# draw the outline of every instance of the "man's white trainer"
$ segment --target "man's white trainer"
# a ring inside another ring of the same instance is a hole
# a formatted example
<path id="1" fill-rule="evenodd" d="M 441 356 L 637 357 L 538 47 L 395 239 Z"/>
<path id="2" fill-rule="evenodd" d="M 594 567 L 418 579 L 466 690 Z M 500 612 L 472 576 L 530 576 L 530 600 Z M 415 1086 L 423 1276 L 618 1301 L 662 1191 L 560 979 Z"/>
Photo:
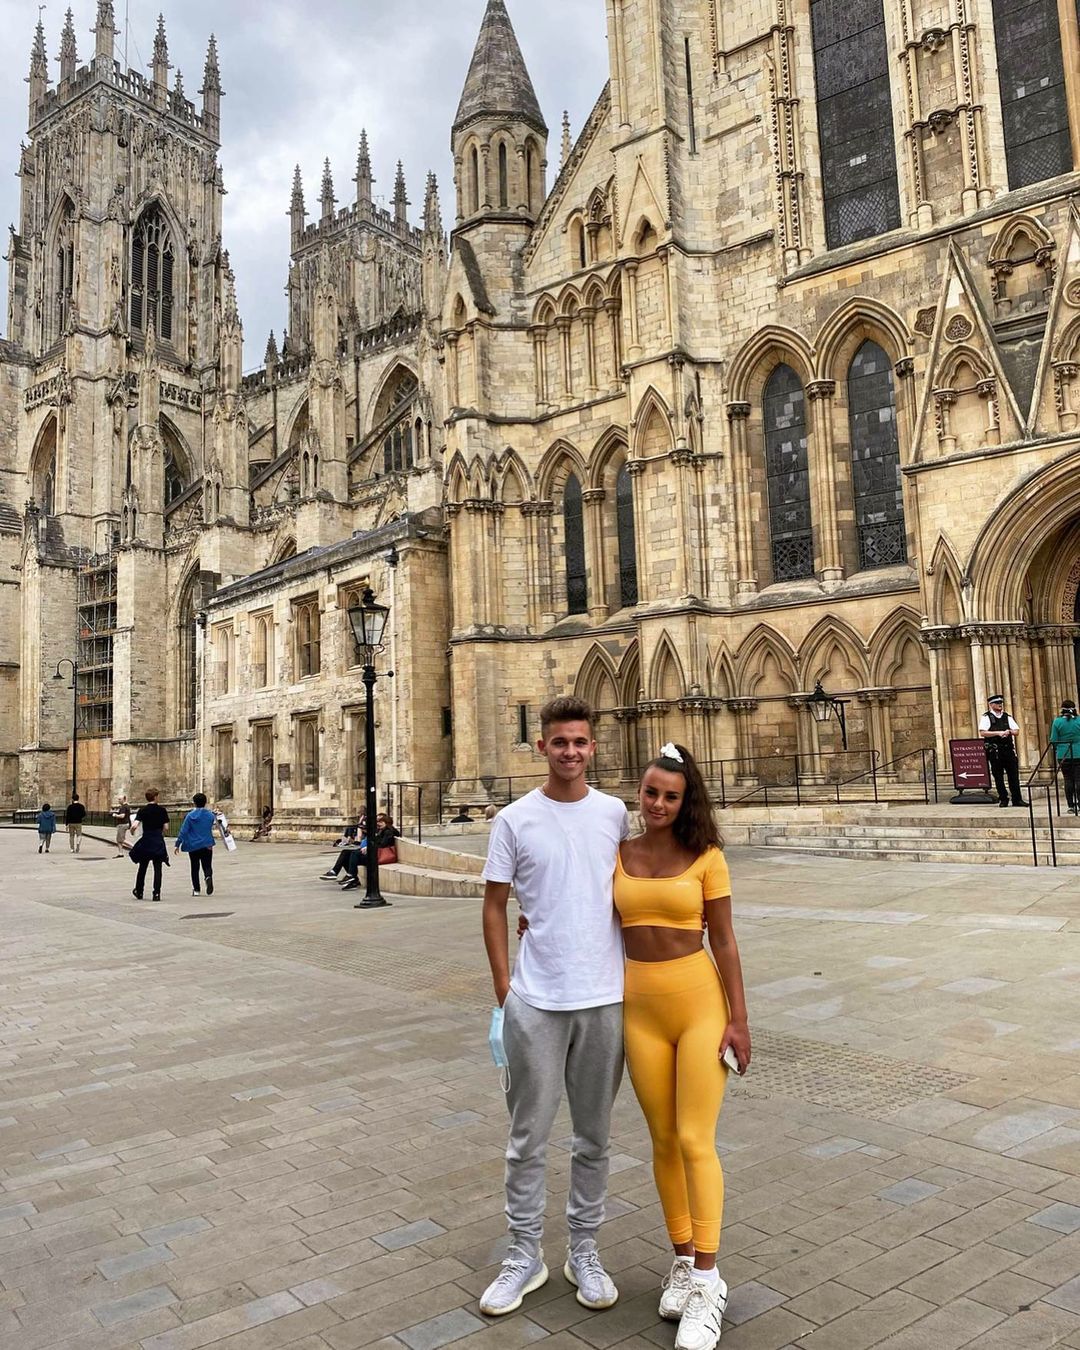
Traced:
<path id="1" fill-rule="evenodd" d="M 619 1297 L 618 1290 L 602 1265 L 595 1241 L 585 1239 L 569 1250 L 564 1270 L 564 1277 L 577 1288 L 576 1300 L 583 1306 L 592 1309 L 605 1309 L 614 1305 Z"/>
<path id="2" fill-rule="evenodd" d="M 691 1273 L 693 1266 L 693 1258 L 676 1256 L 669 1274 L 663 1281 L 662 1290 L 659 1306 L 659 1314 L 664 1320 L 678 1321 L 681 1317 L 693 1283 Z"/>
<path id="3" fill-rule="evenodd" d="M 534 1256 L 518 1247 L 512 1247 L 502 1263 L 500 1272 L 484 1292 L 479 1303 L 480 1311 L 489 1316 L 502 1316 L 516 1311 L 521 1305 L 525 1296 L 544 1285 L 549 1277 L 548 1269 L 544 1263 L 542 1248 Z"/>
<path id="4" fill-rule="evenodd" d="M 709 1285 L 692 1279 L 692 1287 L 686 1301 L 675 1339 L 675 1350 L 714 1350 L 720 1340 L 722 1316 L 727 1300 L 727 1286 L 721 1278 L 715 1284 Z"/>

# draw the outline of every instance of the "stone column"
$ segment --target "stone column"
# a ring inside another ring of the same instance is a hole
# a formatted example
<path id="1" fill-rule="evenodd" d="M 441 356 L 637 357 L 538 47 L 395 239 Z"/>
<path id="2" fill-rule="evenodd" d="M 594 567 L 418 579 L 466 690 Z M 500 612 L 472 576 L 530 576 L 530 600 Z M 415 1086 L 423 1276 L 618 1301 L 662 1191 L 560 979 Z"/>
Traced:
<path id="1" fill-rule="evenodd" d="M 986 416 L 987 420 L 986 437 L 986 444 L 995 446 L 1000 444 L 1001 435 L 1000 430 L 1000 418 L 997 382 L 994 378 L 978 381 L 976 388 L 978 395 L 986 402 Z"/>
<path id="2" fill-rule="evenodd" d="M 585 375 L 586 395 L 593 400 L 599 393 L 596 364 L 595 326 L 596 310 L 591 307 L 584 307 L 580 312 L 584 333 Z"/>
<path id="3" fill-rule="evenodd" d="M 826 587 L 838 585 L 844 579 L 844 568 L 838 529 L 836 471 L 833 441 L 833 400 L 836 388 L 835 381 L 823 379 L 809 382 L 806 387 L 806 395 L 810 403 L 812 435 L 809 458 L 814 533 L 817 541 L 818 567 L 820 578 Z"/>
<path id="4" fill-rule="evenodd" d="M 533 342 L 534 368 L 537 406 L 544 407 L 549 403 L 547 384 L 546 357 L 546 327 L 538 324 L 530 327 L 529 331 Z"/>
<path id="5" fill-rule="evenodd" d="M 649 586 L 649 563 L 647 525 L 647 514 L 638 483 L 648 466 L 644 460 L 629 459 L 626 464 L 632 487 L 639 604 L 647 603 Z"/>
<path id="6" fill-rule="evenodd" d="M 798 768 L 800 776 L 810 783 L 821 783 L 825 781 L 821 758 L 820 741 L 818 724 L 809 707 L 808 694 L 791 695 L 787 700 L 788 705 L 796 710 L 797 746 L 799 761 Z"/>
<path id="7" fill-rule="evenodd" d="M 935 426 L 941 454 L 949 454 L 956 450 L 956 438 L 952 431 L 951 422 L 951 410 L 957 400 L 956 390 L 941 388 L 933 391 Z"/>
<path id="8" fill-rule="evenodd" d="M 603 306 L 609 318 L 612 356 L 612 365 L 609 383 L 609 391 L 615 393 L 620 389 L 621 381 L 621 305 L 618 299 L 611 297 L 604 299 Z"/>
<path id="9" fill-rule="evenodd" d="M 752 786 L 756 781 L 753 763 L 753 751 L 751 717 L 758 707 L 758 700 L 751 698 L 734 698 L 727 700 L 727 706 L 735 715 L 737 757 L 740 762 L 734 766 L 735 770 L 734 781 L 737 786 Z"/>
<path id="10" fill-rule="evenodd" d="M 460 375 L 458 350 L 459 334 L 455 332 L 448 332 L 445 336 L 447 351 L 447 370 L 449 403 L 451 407 L 459 407 L 463 405 L 460 394 Z"/>
<path id="11" fill-rule="evenodd" d="M 736 591 L 738 596 L 749 596 L 757 592 L 758 580 L 755 574 L 752 535 L 753 526 L 750 496 L 750 466 L 747 439 L 747 424 L 751 409 L 750 402 L 728 402 L 727 411 L 731 433 L 731 452 L 733 476 L 733 505 L 735 517 Z"/>
<path id="12" fill-rule="evenodd" d="M 567 315 L 559 315 L 556 319 L 556 325 L 560 338 L 562 373 L 562 391 L 564 404 L 572 401 L 574 395 L 571 342 L 571 317 Z"/>
<path id="13" fill-rule="evenodd" d="M 949 630 L 923 630 L 921 637 L 928 650 L 931 690 L 931 701 L 934 715 L 935 745 L 939 768 L 944 769 L 948 766 L 948 743 L 952 724 L 948 650 Z"/>
<path id="14" fill-rule="evenodd" d="M 688 500 L 689 492 L 688 479 L 692 457 L 689 448 L 676 448 L 669 454 L 670 462 L 675 471 L 675 482 L 678 516 L 678 538 L 676 551 L 675 594 L 679 598 L 688 596 L 689 590 L 691 533 L 689 526 Z"/>
<path id="15" fill-rule="evenodd" d="M 607 602 L 609 581 L 604 544 L 604 516 L 603 505 L 607 495 L 604 488 L 587 488 L 582 493 L 585 519 L 586 555 L 589 560 L 590 583 L 589 588 L 590 601 L 588 613 L 591 623 L 600 624 L 609 616 L 609 606 Z"/>
<path id="16" fill-rule="evenodd" d="M 554 513 L 554 503 L 549 501 L 535 502 L 535 525 L 537 544 L 537 568 L 539 600 L 542 626 L 549 627 L 554 624 L 556 619 L 554 599 L 551 520 Z"/>
<path id="17" fill-rule="evenodd" d="M 636 262 L 629 262 L 624 265 L 624 275 L 626 279 L 627 291 L 627 305 L 630 327 L 630 344 L 628 354 L 631 360 L 635 360 L 641 356 L 643 351 L 639 338 L 638 304 L 637 295 L 637 276 L 638 266 Z"/>
<path id="18" fill-rule="evenodd" d="M 871 734 L 871 753 L 878 752 L 875 762 L 879 767 L 890 765 L 893 758 L 893 746 L 891 721 L 886 709 L 896 702 L 897 694 L 895 689 L 889 688 L 862 689 L 856 693 L 857 700 L 868 708 Z M 885 772 L 890 779 L 894 779 L 898 776 L 895 768 L 889 768 Z"/>

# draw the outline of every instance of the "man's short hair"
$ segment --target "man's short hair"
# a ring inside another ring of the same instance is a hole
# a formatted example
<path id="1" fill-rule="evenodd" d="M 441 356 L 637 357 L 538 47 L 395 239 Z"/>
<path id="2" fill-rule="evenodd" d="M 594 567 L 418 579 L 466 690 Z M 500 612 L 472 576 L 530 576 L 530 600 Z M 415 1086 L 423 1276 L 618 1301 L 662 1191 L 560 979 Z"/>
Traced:
<path id="1" fill-rule="evenodd" d="M 204 808 L 207 803 L 207 798 L 205 794 L 201 792 L 196 792 L 193 797 L 193 803 L 196 808 Z"/>
<path id="2" fill-rule="evenodd" d="M 575 696 L 561 696 L 550 701 L 541 708 L 540 716 L 542 736 L 547 739 L 549 729 L 553 724 L 577 721 L 588 723 L 591 735 L 594 714 L 590 704 Z"/>

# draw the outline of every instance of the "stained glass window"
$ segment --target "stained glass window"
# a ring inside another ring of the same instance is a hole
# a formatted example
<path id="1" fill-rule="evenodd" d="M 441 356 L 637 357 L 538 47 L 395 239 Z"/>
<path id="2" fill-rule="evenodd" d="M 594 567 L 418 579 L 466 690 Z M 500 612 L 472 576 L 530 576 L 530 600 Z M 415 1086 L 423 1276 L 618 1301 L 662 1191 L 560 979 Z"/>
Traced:
<path id="1" fill-rule="evenodd" d="M 619 562 L 620 606 L 625 607 L 637 605 L 639 600 L 632 478 L 625 462 L 620 469 L 616 481 L 617 529 Z"/>
<path id="2" fill-rule="evenodd" d="M 139 218 L 132 240 L 130 280 L 130 319 L 132 330 L 145 332 L 152 318 L 157 336 L 167 342 L 173 339 L 173 273 L 174 255 L 173 244 L 164 218 L 156 207 L 151 207 Z"/>
<path id="3" fill-rule="evenodd" d="M 197 583 L 194 577 L 186 587 L 180 603 L 178 620 L 179 652 L 179 678 L 178 682 L 179 702 L 178 729 L 182 731 L 194 729 L 197 698 L 197 681 L 198 677 L 196 657 L 197 613 L 195 588 Z"/>
<path id="4" fill-rule="evenodd" d="M 787 365 L 780 365 L 773 372 L 765 388 L 763 405 L 765 436 L 766 465 L 773 580 L 778 582 L 813 576 L 813 551 L 804 391 L 796 373 Z"/>
<path id="5" fill-rule="evenodd" d="M 587 609 L 587 585 L 584 538 L 582 490 L 577 477 L 571 474 L 566 481 L 563 504 L 567 602 L 568 614 L 586 613 Z"/>
<path id="6" fill-rule="evenodd" d="M 833 247 L 881 234 L 901 225 L 889 76 L 889 57 L 882 0 L 811 0 L 811 18 L 817 90 L 817 106 L 827 243 Z"/>
<path id="7" fill-rule="evenodd" d="M 1065 89 L 1061 34 L 1056 0 L 993 0 L 997 60 L 1009 186 L 1012 190 L 1071 171 L 1073 167 Z"/>
<path id="8" fill-rule="evenodd" d="M 863 570 L 905 563 L 907 556 L 892 364 L 878 344 L 868 340 L 860 347 L 850 366 L 847 385 L 851 442 L 853 492 L 859 552 L 859 567 Z"/>

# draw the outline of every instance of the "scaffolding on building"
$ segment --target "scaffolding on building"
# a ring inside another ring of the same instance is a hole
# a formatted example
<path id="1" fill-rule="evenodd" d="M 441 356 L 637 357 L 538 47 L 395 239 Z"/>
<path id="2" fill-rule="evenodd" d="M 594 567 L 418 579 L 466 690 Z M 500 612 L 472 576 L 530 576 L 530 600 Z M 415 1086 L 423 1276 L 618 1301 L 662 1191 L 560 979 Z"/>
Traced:
<path id="1" fill-rule="evenodd" d="M 79 686 L 78 702 L 80 731 L 89 736 L 111 733 L 113 718 L 113 643 L 116 626 L 117 600 L 117 576 L 115 555 L 109 554 L 92 557 L 77 573 L 77 599 Z"/>

